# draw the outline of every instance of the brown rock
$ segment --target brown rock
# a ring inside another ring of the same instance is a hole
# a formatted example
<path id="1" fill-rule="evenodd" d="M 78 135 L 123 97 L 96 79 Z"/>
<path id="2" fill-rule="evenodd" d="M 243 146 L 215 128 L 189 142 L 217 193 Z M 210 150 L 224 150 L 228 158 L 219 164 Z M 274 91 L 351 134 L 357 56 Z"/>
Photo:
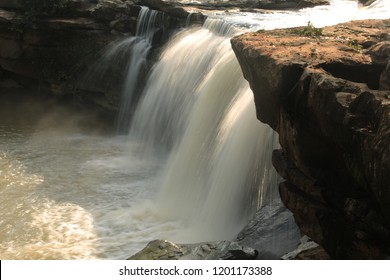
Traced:
<path id="1" fill-rule="evenodd" d="M 319 29 L 309 25 L 305 27 L 243 34 L 231 40 L 245 77 L 249 82 L 254 94 L 258 118 L 275 129 L 279 134 L 282 151 L 273 153 L 273 164 L 286 181 L 280 185 L 280 194 L 284 203 L 294 214 L 295 219 L 302 231 L 322 246 L 332 258 L 384 258 L 390 254 L 390 148 L 390 132 L 389 49 L 386 35 L 390 32 L 390 20 L 357 21 Z"/>

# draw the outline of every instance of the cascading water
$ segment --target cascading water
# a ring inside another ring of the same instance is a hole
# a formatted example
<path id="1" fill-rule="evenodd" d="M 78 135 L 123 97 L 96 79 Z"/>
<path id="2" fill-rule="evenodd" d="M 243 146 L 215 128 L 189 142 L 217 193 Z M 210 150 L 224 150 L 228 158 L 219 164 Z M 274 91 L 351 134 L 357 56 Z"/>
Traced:
<path id="1" fill-rule="evenodd" d="M 137 92 L 139 85 L 140 75 L 145 68 L 147 63 L 147 57 L 152 47 L 153 39 L 156 31 L 163 21 L 163 14 L 159 12 L 146 7 L 142 7 L 137 21 L 138 23 L 135 37 L 133 38 L 131 49 L 131 58 L 128 67 L 124 86 L 122 92 L 122 97 L 118 119 L 118 131 L 127 131 L 130 123 L 131 113 L 133 111 L 136 104 Z"/>
<path id="2" fill-rule="evenodd" d="M 113 43 L 106 50 L 101 57 L 80 80 L 79 87 L 85 89 L 99 92 L 101 90 L 110 92 L 112 85 L 108 85 L 107 80 L 114 84 L 121 84 L 121 96 L 120 105 L 117 123 L 117 130 L 121 133 L 127 133 L 132 115 L 143 87 L 142 82 L 147 73 L 147 68 L 148 56 L 153 46 L 153 41 L 157 32 L 161 29 L 164 24 L 165 17 L 163 13 L 142 6 L 137 19 L 136 35 Z M 123 72 L 125 75 L 119 77 L 113 76 L 117 73 Z"/>
<path id="3" fill-rule="evenodd" d="M 331 5 L 309 9 L 258 14 L 241 12 L 218 15 L 207 21 L 204 28 L 192 28 L 181 31 L 169 41 L 149 76 L 133 118 L 129 136 L 102 136 L 74 128 L 74 122 L 70 123 L 70 113 L 61 114 L 57 108 L 53 110 L 58 117 L 48 116 L 35 128 L 14 123 L 12 118 L 0 118 L 0 257 L 11 259 L 86 259 L 90 258 L 123 259 L 141 249 L 150 239 L 163 238 L 179 242 L 190 242 L 233 238 L 258 207 L 269 204 L 276 195 L 273 191 L 277 178 L 270 165 L 270 152 L 278 140 L 269 129 L 256 120 L 251 93 L 230 47 L 229 38 L 234 32 L 232 25 L 252 29 L 305 25 L 309 21 L 318 26 L 358 18 L 381 18 L 389 15 L 390 8 L 388 0 L 380 0 L 367 7 L 359 9 L 355 1 L 332 1 Z M 134 50 L 135 38 L 130 38 L 116 45 L 107 55 L 111 59 L 124 60 Z M 5 109 L 9 116 L 14 112 L 5 106 L 0 111 L 1 117 Z M 104 67 L 95 69 L 103 74 L 107 72 Z M 278 243 L 283 242 L 279 235 Z"/>
<path id="4" fill-rule="evenodd" d="M 194 235 L 190 239 L 188 231 L 183 239 L 189 241 L 214 240 L 220 238 L 232 238 L 251 216 L 258 207 L 258 187 L 263 188 L 260 200 L 266 196 L 268 185 L 276 186 L 275 182 L 270 182 L 277 176 L 269 173 L 273 134 L 271 130 L 257 121 L 251 92 L 247 83 L 244 79 L 237 61 L 231 49 L 228 35 L 233 35 L 233 27 L 219 19 L 208 19 L 205 24 L 205 28 L 190 30 L 177 34 L 170 44 L 165 50 L 151 75 L 142 100 L 136 113 L 131 133 L 133 137 L 140 137 L 148 150 L 151 145 L 159 147 L 169 143 L 172 150 L 162 175 L 162 189 L 159 201 L 160 212 L 175 220 L 182 220 Z M 206 50 L 201 46 L 209 46 Z"/>

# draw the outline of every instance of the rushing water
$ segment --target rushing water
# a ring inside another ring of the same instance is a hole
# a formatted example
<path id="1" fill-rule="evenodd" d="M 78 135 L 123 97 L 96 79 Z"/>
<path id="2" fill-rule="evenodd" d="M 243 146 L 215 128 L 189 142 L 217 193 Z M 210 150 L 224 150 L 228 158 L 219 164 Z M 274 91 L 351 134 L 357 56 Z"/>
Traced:
<path id="1" fill-rule="evenodd" d="M 22 106 L 19 111 L 5 109 L 10 104 L 1 104 L 0 125 L 0 259 L 87 259 L 91 258 L 114 259 L 126 258 L 140 249 L 149 241 L 158 238 L 166 238 L 174 241 L 189 242 L 233 238 L 257 208 L 272 200 L 277 179 L 270 165 L 270 152 L 275 144 L 275 134 L 256 120 L 251 92 L 241 74 L 239 66 L 230 47 L 229 38 L 235 30 L 228 22 L 236 26 L 254 29 L 304 25 L 309 21 L 319 26 L 357 18 L 384 17 L 389 14 L 389 2 L 385 0 L 378 1 L 368 8 L 358 9 L 356 2 L 339 0 L 329 6 L 290 12 L 277 12 L 258 14 L 236 13 L 216 17 L 206 23 L 206 28 L 194 28 L 181 31 L 170 40 L 150 74 L 132 123 L 129 136 L 106 135 L 82 126 L 85 117 L 57 108 L 33 120 L 31 116 L 24 118 L 20 115 L 33 105 Z M 116 50 L 125 51 L 133 38 L 118 45 Z"/>

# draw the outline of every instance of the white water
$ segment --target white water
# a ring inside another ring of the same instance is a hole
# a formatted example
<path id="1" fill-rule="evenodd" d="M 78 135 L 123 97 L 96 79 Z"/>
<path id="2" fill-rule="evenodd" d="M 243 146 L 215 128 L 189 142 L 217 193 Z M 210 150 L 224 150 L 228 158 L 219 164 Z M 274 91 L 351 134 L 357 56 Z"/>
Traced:
<path id="1" fill-rule="evenodd" d="M 135 115 L 134 128 L 131 132 L 132 137 L 141 136 L 146 149 L 150 150 L 150 145 L 157 147 L 169 143 L 172 150 L 158 182 L 163 186 L 158 203 L 159 211 L 170 219 L 182 222 L 189 228 L 187 232 L 177 237 L 182 241 L 190 241 L 195 242 L 203 240 L 231 239 L 250 217 L 261 203 L 257 201 L 265 197 L 267 185 L 276 185 L 269 171 L 272 140 L 273 134 L 270 129 L 256 121 L 252 95 L 247 83 L 244 79 L 237 61 L 231 49 L 229 40 L 225 37 L 217 36 L 205 29 L 198 29 L 179 33 L 162 55 L 151 76 L 142 101 Z M 258 186 L 264 187 L 262 195 L 258 198 Z M 167 85 L 174 85 L 173 90 L 168 87 L 166 93 L 162 90 Z M 206 45 L 211 47 L 206 50 L 196 52 Z M 180 77 L 182 73 L 189 75 L 189 79 Z M 221 30 L 220 26 L 206 22 L 210 26 L 218 26 L 217 30 Z M 152 110 L 154 115 L 146 117 Z M 139 133 L 142 127 L 144 133 Z"/>
<path id="2" fill-rule="evenodd" d="M 177 34 L 168 44 L 150 76 L 135 117 L 129 137 L 105 136 L 88 133 L 65 122 L 70 116 L 66 113 L 50 126 L 22 127 L 2 118 L 0 125 L 0 259 L 86 259 L 90 258 L 123 259 L 140 249 L 149 241 L 158 238 L 165 238 L 175 241 L 189 242 L 233 237 L 258 206 L 268 202 L 267 197 L 273 197 L 272 188 L 267 187 L 275 180 L 269 168 L 269 153 L 275 140 L 267 128 L 256 121 L 251 92 L 240 74 L 240 69 L 230 48 L 229 39 L 204 29 L 190 29 Z M 242 26 L 245 18 L 249 27 L 260 26 L 266 28 L 302 25 L 310 21 L 317 25 L 329 19 L 329 24 L 354 18 L 379 17 L 389 14 L 388 1 L 382 0 L 372 7 L 361 10 L 352 1 L 336 1 L 332 6 L 291 12 L 274 12 L 251 17 L 235 14 L 226 18 Z M 331 9 L 339 10 L 341 6 L 347 7 L 339 18 L 329 17 Z"/>
<path id="3" fill-rule="evenodd" d="M 133 40 L 131 48 L 130 62 L 128 66 L 127 73 L 124 86 L 123 86 L 121 103 L 118 120 L 118 129 L 121 131 L 127 131 L 130 123 L 131 110 L 134 110 L 134 105 L 140 78 L 141 71 L 146 67 L 147 57 L 152 47 L 153 35 L 157 28 L 158 18 L 163 16 L 161 13 L 143 6 L 137 20 L 138 22 L 136 36 Z"/>

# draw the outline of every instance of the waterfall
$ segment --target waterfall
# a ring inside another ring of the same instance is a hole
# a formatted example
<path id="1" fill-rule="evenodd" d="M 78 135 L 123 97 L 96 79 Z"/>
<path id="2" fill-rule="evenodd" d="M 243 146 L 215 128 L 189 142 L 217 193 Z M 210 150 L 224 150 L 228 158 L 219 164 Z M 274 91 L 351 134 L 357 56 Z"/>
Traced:
<path id="1" fill-rule="evenodd" d="M 241 69 L 231 48 L 229 39 L 235 28 L 219 19 L 208 19 L 203 28 L 194 28 L 180 32 L 168 44 L 150 75 L 145 89 L 135 114 L 130 133 L 131 138 L 137 138 L 143 143 L 144 151 L 148 151 L 169 153 L 166 165 L 158 178 L 161 191 L 158 203 L 159 212 L 170 219 L 181 221 L 190 227 L 194 236 L 186 235 L 185 241 L 195 241 L 231 238 L 242 228 L 257 208 L 272 195 L 271 189 L 276 186 L 276 175 L 271 167 L 271 152 L 276 140 L 275 135 L 269 127 L 257 121 L 253 97 L 247 82 L 242 76 Z"/>
<path id="2" fill-rule="evenodd" d="M 145 72 L 145 68 L 147 64 L 147 57 L 152 47 L 154 36 L 160 25 L 163 20 L 164 14 L 146 7 L 142 7 L 138 17 L 137 23 L 136 36 L 132 40 L 130 59 L 130 63 L 128 65 L 126 77 L 122 92 L 122 97 L 120 105 L 120 109 L 118 119 L 118 131 L 127 131 L 129 127 L 132 112 L 137 102 L 139 86 L 140 86 L 140 77 L 141 73 Z"/>
<path id="3" fill-rule="evenodd" d="M 190 28 L 177 33 L 166 46 L 150 75 L 131 124 L 130 137 L 141 143 L 139 150 L 142 155 L 149 153 L 167 155 L 167 160 L 156 180 L 156 184 L 161 190 L 156 206 L 160 214 L 174 221 L 181 221 L 188 229 L 182 240 L 186 242 L 233 238 L 251 217 L 257 209 L 271 202 L 277 195 L 276 189 L 278 178 L 271 164 L 271 152 L 278 144 L 277 137 L 271 129 L 257 120 L 251 90 L 242 75 L 240 67 L 231 49 L 229 38 L 238 32 L 237 26 L 246 26 L 234 16 L 208 18 L 202 28 Z M 293 12 L 285 12 L 259 15 L 265 18 L 257 23 L 257 28 L 264 27 L 269 30 L 276 24 L 290 26 L 304 25 L 314 17 L 333 12 L 343 7 L 355 7 L 354 16 L 361 17 L 356 1 L 333 1 L 330 8 L 321 7 Z M 319 25 L 325 25 L 322 19 Z"/>
<path id="4" fill-rule="evenodd" d="M 142 6 L 137 19 L 136 36 L 127 37 L 121 40 L 111 43 L 103 52 L 99 60 L 94 63 L 78 82 L 78 87 L 87 91 L 104 92 L 109 95 L 115 96 L 114 92 L 120 91 L 119 113 L 117 123 L 117 129 L 120 133 L 128 131 L 131 118 L 142 90 L 144 80 L 147 75 L 148 62 L 150 62 L 148 56 L 161 35 L 164 33 L 164 24 L 167 18 L 164 14 L 158 11 L 147 8 Z M 113 99 L 113 104 L 117 101 Z"/>

